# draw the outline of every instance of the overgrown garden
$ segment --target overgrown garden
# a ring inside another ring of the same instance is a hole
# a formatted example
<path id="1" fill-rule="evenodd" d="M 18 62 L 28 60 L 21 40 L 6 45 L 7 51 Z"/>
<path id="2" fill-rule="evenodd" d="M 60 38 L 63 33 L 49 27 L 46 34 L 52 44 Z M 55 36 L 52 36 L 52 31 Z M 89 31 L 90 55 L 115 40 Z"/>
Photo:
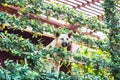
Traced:
<path id="1" fill-rule="evenodd" d="M 43 0 L 1 0 L 0 6 L 1 5 L 7 7 L 12 5 L 13 6 L 19 8 L 18 12 L 19 16 L 13 15 L 8 14 L 6 10 L 6 12 L 0 12 L 0 53 L 3 51 L 7 52 L 14 56 L 20 57 L 21 59 L 18 63 L 12 60 L 8 60 L 4 61 L 5 67 L 0 66 L 0 80 L 119 80 L 120 78 L 120 28 L 120 24 L 119 22 L 120 16 L 117 11 L 116 7 L 119 3 L 119 1 L 111 0 L 104 0 L 103 7 L 105 11 L 105 21 L 103 22 L 99 21 L 96 17 L 91 17 L 81 12 L 77 12 L 73 9 L 69 9 L 66 5 L 54 4 L 54 1 L 49 4 L 45 4 L 44 5 Z M 34 44 L 29 38 L 27 39 L 22 36 L 19 36 L 19 34 L 9 33 L 8 30 L 12 28 L 13 31 L 20 30 L 24 32 L 27 27 L 32 27 L 32 31 L 29 32 L 31 33 L 33 38 L 37 38 L 38 36 L 42 36 L 44 32 L 48 32 L 52 34 L 53 34 L 57 31 L 61 32 L 62 33 L 67 33 L 72 32 L 73 36 L 72 40 L 77 42 L 80 46 L 75 55 L 63 48 L 58 49 L 56 48 L 51 48 L 47 51 L 45 45 L 41 43 L 41 40 L 38 40 L 38 43 Z M 38 16 L 45 15 L 46 15 L 48 19 L 51 17 L 53 17 L 59 20 L 63 20 L 66 21 L 72 25 L 76 24 L 79 25 L 79 33 L 75 33 L 71 30 L 68 29 L 63 26 L 59 28 L 55 28 L 47 23 L 41 24 L 41 21 L 37 19 L 37 16 L 33 19 L 29 19 L 30 14 L 34 14 Z M 48 54 L 55 60 L 62 58 L 63 62 L 62 62 L 61 66 L 67 63 L 68 66 L 71 65 L 71 71 L 70 69 L 68 73 L 64 73 L 62 70 L 57 76 L 54 70 L 50 73 L 47 73 L 46 68 L 45 70 L 45 65 L 48 64 Z M 106 33 L 106 37 L 103 41 L 103 39 L 97 39 L 88 35 L 83 35 L 81 32 L 81 27 L 86 27 L 95 31 L 102 31 L 105 35 Z M 73 57 L 75 61 L 74 62 L 70 62 L 70 60 L 69 60 L 72 55 Z M 51 54 L 55 52 L 57 53 L 58 57 L 55 57 Z M 24 58 L 27 59 L 28 63 L 26 65 Z"/>

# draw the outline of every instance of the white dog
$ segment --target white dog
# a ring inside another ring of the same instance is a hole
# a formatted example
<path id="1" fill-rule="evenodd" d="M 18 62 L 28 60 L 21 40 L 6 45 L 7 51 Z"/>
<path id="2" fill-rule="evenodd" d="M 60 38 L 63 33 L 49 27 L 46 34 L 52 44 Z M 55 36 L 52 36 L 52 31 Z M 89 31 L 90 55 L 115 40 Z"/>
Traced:
<path id="1" fill-rule="evenodd" d="M 51 46 L 54 47 L 59 48 L 62 47 L 66 47 L 70 52 L 71 46 L 71 42 L 72 44 L 71 37 L 72 34 L 71 33 L 67 34 L 61 34 L 58 32 L 57 33 L 56 31 L 55 38 L 47 47 L 48 50 Z M 60 65 L 61 60 L 60 62 L 60 60 L 56 61 L 55 60 L 51 60 L 47 62 L 54 64 L 53 65 L 52 67 L 48 66 L 46 66 L 46 68 L 48 71 L 48 73 L 51 69 L 49 68 L 53 68 L 57 73 L 59 73 Z M 54 55 L 54 53 L 53 52 L 53 55 L 56 56 L 58 55 Z"/>

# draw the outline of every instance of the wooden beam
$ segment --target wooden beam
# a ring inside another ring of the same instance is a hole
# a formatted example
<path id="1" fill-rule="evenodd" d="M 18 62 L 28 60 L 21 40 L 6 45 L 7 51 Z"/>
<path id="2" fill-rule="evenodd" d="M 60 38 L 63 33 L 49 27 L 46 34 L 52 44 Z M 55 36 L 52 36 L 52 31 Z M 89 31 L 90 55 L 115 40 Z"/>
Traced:
<path id="1" fill-rule="evenodd" d="M 62 24 L 56 21 L 50 20 L 50 19 L 39 16 L 38 16 L 34 14 L 30 14 L 29 18 L 32 19 L 38 18 L 37 19 L 42 21 L 43 23 L 47 23 L 51 25 L 53 25 L 57 28 L 63 26 L 66 28 L 67 28 L 74 31 L 74 32 L 78 32 L 79 34 L 79 31 L 77 30 L 79 27 L 79 25 L 74 25 Z M 14 14 L 18 16 L 17 17 L 20 15 L 16 12 L 20 9 L 18 7 L 10 6 L 7 7 L 0 5 L 0 11 L 4 11 L 10 14 Z M 87 32 L 82 33 L 85 34 L 87 34 L 97 38 L 100 38 L 98 36 L 100 35 L 93 35 L 95 36 L 92 35 L 94 32 L 92 34 Z"/>
<path id="2" fill-rule="evenodd" d="M 103 10 L 98 10 L 99 9 L 93 8 L 92 6 L 90 6 L 90 4 L 95 4 L 95 1 L 99 2 L 100 0 L 92 0 L 92 2 L 85 0 L 85 1 L 80 1 L 81 0 L 71 1 L 71 0 L 66 0 L 65 2 L 64 0 L 57 0 L 57 2 L 60 2 L 72 6 L 73 8 L 75 8 L 75 9 L 80 9 L 88 13 L 95 14 L 96 16 L 101 16 L 103 14 Z M 84 8 L 84 9 L 81 9 L 81 8 Z M 70 4 L 70 3 L 72 3 Z M 73 5 L 73 4 L 75 4 Z M 91 12 L 91 11 L 93 11 Z M 71 4 L 72 4 L 72 5 Z M 75 6 L 74 5 L 75 5 Z M 76 6 L 77 5 L 77 6 Z"/>

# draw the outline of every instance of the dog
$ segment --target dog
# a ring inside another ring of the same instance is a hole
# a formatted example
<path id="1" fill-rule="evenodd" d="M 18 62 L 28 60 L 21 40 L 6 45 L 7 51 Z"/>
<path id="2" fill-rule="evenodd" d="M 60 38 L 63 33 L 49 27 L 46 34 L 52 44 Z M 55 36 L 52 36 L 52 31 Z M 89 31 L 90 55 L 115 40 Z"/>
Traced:
<path id="1" fill-rule="evenodd" d="M 71 37 L 72 33 L 67 34 L 69 35 L 65 34 L 61 34 L 58 32 L 56 32 L 55 37 L 55 39 L 46 47 L 50 47 L 50 46 L 58 48 L 63 47 L 68 47 L 66 48 L 70 47 L 71 41 Z"/>
<path id="2" fill-rule="evenodd" d="M 71 49 L 72 40 L 71 39 L 72 33 L 66 34 L 61 34 L 58 32 L 55 33 L 55 39 L 45 48 L 49 49 L 51 47 L 59 48 L 64 47 L 65 48 L 66 47 L 69 52 Z M 46 69 L 49 73 L 51 69 L 49 68 L 53 68 L 56 72 L 56 74 L 59 74 L 60 66 L 61 60 L 55 61 L 56 60 L 51 60 L 49 61 L 48 62 L 48 63 L 52 63 L 54 65 L 52 67 L 48 66 L 46 66 Z M 54 56 L 57 56 L 56 53 L 53 53 Z"/>

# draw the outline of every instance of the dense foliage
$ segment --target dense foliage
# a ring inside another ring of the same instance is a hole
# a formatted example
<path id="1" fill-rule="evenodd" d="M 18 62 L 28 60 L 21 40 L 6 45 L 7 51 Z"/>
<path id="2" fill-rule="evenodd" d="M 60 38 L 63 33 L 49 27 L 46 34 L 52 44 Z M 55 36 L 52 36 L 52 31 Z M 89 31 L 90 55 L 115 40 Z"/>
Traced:
<path id="1" fill-rule="evenodd" d="M 117 1 L 111 0 L 105 0 L 103 5 L 105 9 L 106 23 L 101 22 L 95 17 L 87 17 L 84 13 L 78 12 L 72 9 L 69 9 L 66 5 L 54 4 L 56 3 L 52 2 L 49 4 L 43 4 L 43 0 L 0 0 L 1 4 L 0 5 L 7 6 L 13 5 L 20 8 L 18 11 L 19 15 L 19 18 L 14 15 L 10 15 L 5 12 L 0 12 L 0 28 L 5 29 L 7 25 L 7 28 L 11 28 L 15 30 L 18 29 L 23 31 L 28 27 L 32 27 L 32 31 L 37 32 L 43 33 L 45 32 L 49 32 L 53 35 L 56 31 L 56 30 L 55 28 L 47 24 L 41 24 L 39 23 L 40 21 L 36 19 L 29 20 L 29 16 L 30 14 L 45 15 L 49 18 L 50 17 L 54 17 L 58 19 L 64 20 L 70 23 L 71 24 L 77 24 L 81 26 L 89 27 L 90 29 L 97 30 L 105 32 L 108 37 L 107 39 L 103 40 L 98 40 L 89 36 L 82 35 L 81 33 L 79 34 L 73 33 L 73 40 L 78 42 L 79 43 L 80 43 L 80 47 L 74 56 L 73 54 L 72 56 L 71 52 L 67 51 L 66 48 L 51 48 L 47 51 L 44 46 L 39 42 L 39 44 L 33 44 L 29 39 L 25 39 L 21 36 L 19 36 L 15 34 L 9 34 L 6 29 L 4 32 L 0 32 L 0 51 L 5 51 L 10 53 L 14 56 L 18 56 L 22 58 L 21 62 L 18 64 L 11 60 L 7 60 L 4 62 L 6 67 L 7 68 L 2 68 L 4 67 L 0 66 L 0 80 L 111 80 L 116 79 L 114 80 L 119 80 L 120 72 L 120 65 L 119 67 L 120 61 L 120 36 L 119 34 L 120 30 L 119 21 L 119 17 L 116 10 Z M 61 71 L 57 76 L 54 70 L 50 73 L 47 72 L 45 68 L 46 64 L 48 64 L 48 60 L 51 59 L 51 58 L 55 60 L 61 59 L 62 57 L 62 61 L 63 61 L 61 65 L 67 63 L 71 64 L 71 75 L 66 74 Z M 73 32 L 69 30 L 64 28 L 57 28 L 58 31 L 62 33 L 66 33 Z M 69 60 L 71 56 L 75 59 L 74 63 Z M 38 33 L 37 35 L 35 32 L 32 36 L 37 38 Z M 28 64 L 25 64 L 24 58 L 28 60 Z M 59 56 L 56 57 L 51 54 L 55 53 Z M 82 44 L 81 43 L 84 43 L 84 45 Z M 86 45 L 87 47 L 83 46 Z"/>
<path id="2" fill-rule="evenodd" d="M 103 30 L 104 32 L 104 28 L 106 28 L 105 24 L 101 22 L 96 18 L 98 17 L 89 17 L 83 13 L 82 12 L 78 12 L 73 9 L 69 9 L 66 5 L 55 4 L 54 1 L 50 1 L 52 2 L 49 4 L 45 4 L 44 5 L 43 0 L 36 0 L 38 1 L 30 0 L 27 1 L 25 0 L 20 1 L 22 0 L 17 1 L 19 0 L 5 0 L 3 4 L 4 6 L 8 6 L 13 5 L 18 7 L 18 6 L 20 7 L 19 12 L 22 16 L 21 12 L 27 13 L 28 16 L 30 13 L 34 13 L 38 15 L 42 15 L 41 14 L 45 15 L 49 18 L 50 17 L 54 17 L 58 19 L 64 20 L 70 23 L 71 24 L 79 24 L 81 28 L 83 26 L 88 26 L 88 28 L 96 30 Z"/>
<path id="3" fill-rule="evenodd" d="M 66 73 L 66 77 L 63 72 L 61 72 L 58 77 L 55 72 L 54 74 L 54 70 L 53 73 L 46 73 L 45 66 L 45 65 L 49 63 L 47 63 L 48 58 L 47 55 L 49 54 L 52 59 L 52 57 L 56 60 L 60 59 L 58 58 L 64 58 L 61 60 L 69 61 L 71 54 L 69 57 L 70 52 L 67 52 L 64 48 L 64 50 L 53 48 L 52 48 L 48 51 L 46 51 L 44 47 L 41 45 L 42 46 L 32 44 L 28 39 L 25 39 L 21 37 L 19 37 L 13 34 L 3 33 L 1 33 L 0 36 L 1 37 L 0 42 L 1 43 L 0 47 L 7 52 L 9 52 L 13 55 L 16 56 L 20 56 L 27 59 L 28 61 L 28 62 L 32 60 L 33 61 L 27 64 L 29 65 L 25 64 L 24 65 L 24 61 L 20 62 L 23 64 L 17 64 L 12 61 L 5 61 L 6 69 L 5 69 L 1 67 L 1 76 L 0 78 L 4 80 L 5 79 L 9 80 L 14 79 L 34 79 L 57 79 L 57 78 L 61 80 L 72 80 L 73 78 L 80 79 L 87 79 L 85 78 L 95 79 L 97 80 L 97 78 L 106 79 L 108 78 L 107 75 L 105 76 L 103 71 L 104 71 L 103 69 L 107 68 L 107 64 L 109 63 L 109 59 L 108 57 L 109 55 L 104 56 L 103 52 L 101 50 L 97 50 L 91 51 L 91 53 L 88 52 L 91 50 L 86 49 L 86 51 L 82 50 L 82 48 L 81 46 L 81 50 L 78 51 L 74 58 L 76 61 L 80 61 L 82 64 L 84 61 L 83 69 L 81 69 L 85 72 L 79 73 L 82 75 L 75 75 L 80 71 L 77 71 L 75 70 L 80 68 L 76 68 L 73 66 L 78 66 L 75 64 L 73 64 L 72 72 L 74 76 L 68 76 Z M 55 52 L 57 52 L 58 57 L 55 57 L 55 59 L 53 55 L 50 55 Z M 35 64 L 32 64 L 32 67 L 30 67 L 32 62 L 33 63 Z M 101 57 L 98 57 L 98 55 L 100 56 L 101 54 Z M 104 60 L 108 60 L 107 62 Z M 103 64 L 104 65 L 99 65 L 101 64 Z M 86 73 L 83 75 L 81 74 Z M 94 68 L 94 70 L 91 69 Z M 96 77 L 94 76 L 97 75 Z M 46 60 L 45 58 L 46 56 Z M 98 65 L 96 65 L 97 63 Z M 14 67 L 14 71 L 13 69 Z M 89 73 L 89 77 L 88 75 Z M 5 77 L 6 76 L 8 77 Z M 85 76 L 87 77 L 84 77 Z"/>
<path id="4" fill-rule="evenodd" d="M 120 62 L 120 26 L 119 19 L 120 17 L 117 11 L 116 4 L 117 6 L 117 1 L 111 0 L 105 0 L 105 2 L 104 6 L 106 19 L 107 23 L 106 21 L 107 26 L 110 31 L 109 36 L 109 40 L 108 51 L 111 55 L 112 57 L 111 58 L 111 62 L 110 66 L 112 75 L 113 75 L 115 80 L 119 80 L 120 78 L 120 64 L 119 66 Z"/>
<path id="5" fill-rule="evenodd" d="M 6 23 L 8 27 L 9 28 L 20 29 L 24 29 L 24 31 L 27 27 L 31 27 L 33 28 L 32 31 L 44 33 L 44 32 L 48 32 L 52 34 L 54 34 L 56 32 L 55 28 L 47 24 L 40 24 L 38 21 L 34 20 L 27 20 L 30 19 L 26 16 L 22 16 L 22 20 L 21 18 L 16 18 L 16 16 L 14 15 L 12 16 L 3 12 L 0 12 L 0 20 L 1 20 L 0 24 L 2 28 L 6 28 Z M 102 48 L 102 44 L 105 44 L 106 43 L 107 45 L 107 39 L 105 43 L 104 41 L 105 40 L 96 40 L 95 38 L 88 36 L 80 34 L 82 33 L 78 34 L 73 33 L 73 41 L 78 41 L 79 43 L 83 43 L 88 46 L 91 47 L 101 46 Z M 59 31 L 61 33 L 68 33 L 73 32 L 63 27 L 62 28 L 58 28 L 57 31 Z M 35 36 L 37 37 L 37 35 L 32 35 Z"/>

